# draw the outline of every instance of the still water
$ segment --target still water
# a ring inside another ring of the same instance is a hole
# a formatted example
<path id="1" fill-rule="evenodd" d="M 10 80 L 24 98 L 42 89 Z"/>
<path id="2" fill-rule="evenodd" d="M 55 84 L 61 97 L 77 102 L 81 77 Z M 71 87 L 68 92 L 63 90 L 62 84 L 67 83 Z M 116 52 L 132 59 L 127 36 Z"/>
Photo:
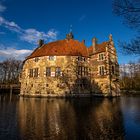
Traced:
<path id="1" fill-rule="evenodd" d="M 140 140 L 140 97 L 123 97 L 111 99 L 93 98 L 94 99 L 87 98 L 65 99 L 57 99 L 35 98 L 20 98 L 16 95 L 10 96 L 1 94 L 0 97 L 0 140 L 101 140 L 120 140 L 124 139 L 129 140 Z"/>

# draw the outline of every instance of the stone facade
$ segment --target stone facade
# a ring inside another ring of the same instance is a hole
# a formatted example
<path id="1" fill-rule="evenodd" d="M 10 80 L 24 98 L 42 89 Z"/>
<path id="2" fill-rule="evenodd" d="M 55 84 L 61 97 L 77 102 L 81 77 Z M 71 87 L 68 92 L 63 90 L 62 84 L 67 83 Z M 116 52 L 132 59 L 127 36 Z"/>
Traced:
<path id="1" fill-rule="evenodd" d="M 20 96 L 40 96 L 44 97 L 51 96 L 87 96 L 91 95 L 104 96 L 119 96 L 119 84 L 118 80 L 119 74 L 119 67 L 117 59 L 116 50 L 113 43 L 112 36 L 110 35 L 109 41 L 105 42 L 101 44 L 97 44 L 93 38 L 92 46 L 88 48 L 84 45 L 84 42 L 75 41 L 69 34 L 69 38 L 62 41 L 57 41 L 54 43 L 40 46 L 24 61 L 23 69 L 20 77 L 21 87 Z"/>

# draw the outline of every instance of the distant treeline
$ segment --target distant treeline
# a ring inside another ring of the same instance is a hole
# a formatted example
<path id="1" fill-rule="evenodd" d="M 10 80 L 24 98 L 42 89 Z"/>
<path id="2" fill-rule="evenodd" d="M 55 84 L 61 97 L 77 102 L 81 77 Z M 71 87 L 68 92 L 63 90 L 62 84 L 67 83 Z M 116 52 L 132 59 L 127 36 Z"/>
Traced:
<path id="1" fill-rule="evenodd" d="M 120 83 L 121 89 L 126 90 L 136 90 L 140 91 L 140 60 L 136 62 L 130 62 L 127 64 L 121 65 L 120 68 Z"/>
<path id="2" fill-rule="evenodd" d="M 21 71 L 22 67 L 22 62 L 21 60 L 11 59 L 12 58 L 5 60 L 1 62 L 0 63 L 0 84 L 18 84 L 19 82 L 19 75 Z"/>

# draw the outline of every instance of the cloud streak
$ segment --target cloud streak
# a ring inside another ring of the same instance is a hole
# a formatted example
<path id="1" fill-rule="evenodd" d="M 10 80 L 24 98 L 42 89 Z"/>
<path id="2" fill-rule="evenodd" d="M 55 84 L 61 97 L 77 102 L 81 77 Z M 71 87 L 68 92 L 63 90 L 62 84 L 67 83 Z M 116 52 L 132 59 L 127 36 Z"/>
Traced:
<path id="1" fill-rule="evenodd" d="M 39 39 L 43 39 L 48 41 L 49 42 L 51 40 L 56 40 L 57 36 L 57 31 L 56 31 L 52 29 L 47 32 L 48 33 L 38 31 L 35 29 L 25 29 L 27 30 L 23 30 L 22 35 L 21 33 L 20 39 L 26 41 L 30 43 L 36 44 L 36 43 Z"/>
<path id="2" fill-rule="evenodd" d="M 0 26 L 1 26 L 11 31 L 16 32 L 19 36 L 20 39 L 27 42 L 32 44 L 36 44 L 39 39 L 43 39 L 49 42 L 50 41 L 56 40 L 57 38 L 57 36 L 58 32 L 56 30 L 52 29 L 51 29 L 47 32 L 46 33 L 44 32 L 39 31 L 33 28 L 25 29 L 22 28 L 13 21 L 9 21 L 4 18 L 1 15 L 0 17 Z"/>
<path id="3" fill-rule="evenodd" d="M 30 53 L 31 55 L 31 52 L 34 50 L 30 50 L 24 49 L 18 50 L 12 47 L 6 48 L 3 47 L 5 46 L 1 44 L 0 47 L 3 49 L 0 49 L 0 58 L 14 58 L 20 60 L 24 60 L 26 56 L 27 57 Z"/>
<path id="4" fill-rule="evenodd" d="M 6 7 L 0 3 L 0 12 L 4 12 L 6 9 Z"/>
<path id="5" fill-rule="evenodd" d="M 15 32 L 20 33 L 22 30 L 16 23 L 12 21 L 10 22 L 5 19 L 1 16 L 0 17 L 0 26 L 2 26 L 10 30 Z"/>

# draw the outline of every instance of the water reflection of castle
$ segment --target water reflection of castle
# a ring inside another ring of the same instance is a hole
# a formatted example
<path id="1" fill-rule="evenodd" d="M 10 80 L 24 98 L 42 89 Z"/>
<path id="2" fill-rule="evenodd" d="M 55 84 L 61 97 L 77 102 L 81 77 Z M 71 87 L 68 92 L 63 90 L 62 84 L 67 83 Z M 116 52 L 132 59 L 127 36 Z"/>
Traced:
<path id="1" fill-rule="evenodd" d="M 119 99 L 107 100 L 109 99 L 100 99 L 91 101 L 87 99 L 82 99 L 77 101 L 77 99 L 70 100 L 52 99 L 53 100 L 42 99 L 42 100 L 35 98 L 28 99 L 24 98 L 20 98 L 19 107 L 19 129 L 21 136 L 25 139 L 48 139 L 46 140 L 52 139 L 62 140 L 65 139 L 81 139 L 79 140 L 86 139 L 123 139 L 124 137 L 123 119 L 119 101 Z"/>

